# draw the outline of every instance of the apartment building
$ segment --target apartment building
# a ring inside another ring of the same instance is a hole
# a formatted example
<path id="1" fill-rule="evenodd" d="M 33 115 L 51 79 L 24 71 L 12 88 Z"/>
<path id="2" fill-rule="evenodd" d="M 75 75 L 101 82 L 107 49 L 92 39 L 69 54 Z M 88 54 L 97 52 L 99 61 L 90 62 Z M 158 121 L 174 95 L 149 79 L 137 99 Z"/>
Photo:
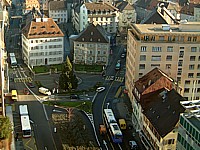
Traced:
<path id="1" fill-rule="evenodd" d="M 76 6 L 73 11 L 72 14 L 73 17 L 72 20 L 73 25 L 77 32 L 80 32 L 87 27 L 88 23 L 95 22 L 93 23 L 97 23 L 100 25 L 109 33 L 114 34 L 117 32 L 119 19 L 118 16 L 119 16 L 118 9 L 110 4 L 102 2 L 94 3 L 95 2 L 91 3 L 90 2 L 88 3 L 81 3 L 81 4 Z"/>
<path id="2" fill-rule="evenodd" d="M 74 63 L 77 64 L 97 65 L 107 65 L 110 52 L 110 43 L 106 33 L 104 29 L 98 24 L 90 23 L 88 26 L 84 31 L 80 33 L 76 39 L 74 41 Z"/>
<path id="3" fill-rule="evenodd" d="M 196 99 L 200 99 L 200 45 L 199 47 L 200 40 L 199 36 L 200 30 L 200 22 L 194 23 L 188 23 L 176 25 L 149 24 L 136 24 L 132 25 L 132 29 L 128 30 L 127 47 L 126 74 L 126 88 L 130 91 L 132 91 L 132 84 L 138 79 L 152 69 L 156 67 L 160 68 L 165 73 L 176 81 L 182 89 L 181 93 L 185 98 L 189 100 Z M 132 98 L 131 92 L 129 97 Z"/>
<path id="4" fill-rule="evenodd" d="M 29 12 L 33 9 L 33 6 L 36 10 L 40 10 L 40 4 L 38 0 L 25 0 L 25 3 L 23 3 L 23 9 L 22 7 L 23 11 L 22 9 L 23 13 L 24 14 L 25 14 Z"/>
<path id="5" fill-rule="evenodd" d="M 131 24 L 136 23 L 136 12 L 133 6 L 129 3 L 125 1 L 120 2 L 116 3 L 115 7 L 116 6 L 118 8 L 119 12 L 119 20 L 118 27 L 121 32 L 120 28 L 121 29 L 125 29 L 123 28 L 127 29 Z"/>
<path id="6" fill-rule="evenodd" d="M 198 6 L 197 4 L 194 8 L 194 21 L 199 22 L 200 22 L 200 3 Z"/>
<path id="7" fill-rule="evenodd" d="M 29 67 L 44 65 L 59 64 L 63 62 L 64 52 L 64 35 L 60 29 L 57 25 L 53 20 L 52 18 L 45 18 L 37 17 L 34 19 L 22 29 L 22 57 L 24 61 L 25 64 Z"/>
<path id="8" fill-rule="evenodd" d="M 200 100 L 194 100 L 192 101 L 182 101 L 181 103 L 186 110 L 186 112 L 181 114 L 180 117 L 178 132 L 177 142 L 177 146 L 176 149 L 179 150 L 187 150 L 191 149 L 192 150 L 196 150 L 200 149 L 200 106 Z"/>
<path id="9" fill-rule="evenodd" d="M 67 4 L 67 2 L 65 1 L 50 1 L 49 4 L 49 18 L 53 18 L 54 21 L 58 24 L 62 23 L 66 23 L 68 20 Z"/>
<path id="10" fill-rule="evenodd" d="M 180 103 L 180 101 L 185 100 L 177 91 L 179 91 L 179 88 L 175 82 L 163 72 L 159 68 L 155 68 L 143 76 L 133 84 L 133 90 L 129 92 L 133 94 L 132 104 L 133 108 L 133 112 L 135 117 L 133 117 L 133 121 L 137 132 L 139 132 L 140 137 L 146 148 L 147 149 L 154 149 L 158 150 L 171 149 L 176 149 L 177 129 L 178 128 L 177 124 L 179 120 L 179 115 L 185 110 Z"/>

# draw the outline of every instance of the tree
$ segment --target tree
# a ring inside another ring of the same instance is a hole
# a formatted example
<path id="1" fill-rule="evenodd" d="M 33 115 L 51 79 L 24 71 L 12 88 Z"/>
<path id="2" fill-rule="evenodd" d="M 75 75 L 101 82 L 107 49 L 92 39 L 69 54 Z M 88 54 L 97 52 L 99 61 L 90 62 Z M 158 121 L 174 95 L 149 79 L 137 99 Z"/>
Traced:
<path id="1" fill-rule="evenodd" d="M 11 134 L 12 130 L 12 126 L 10 121 L 8 117 L 1 117 L 0 120 L 0 139 L 4 139 L 9 138 L 9 137 Z"/>
<path id="2" fill-rule="evenodd" d="M 67 56 L 66 63 L 64 65 L 63 70 L 62 68 L 62 72 L 59 78 L 59 84 L 60 88 L 66 91 L 67 89 L 67 91 L 71 91 L 72 89 L 76 89 L 78 85 L 78 81 L 75 74 L 74 74 L 73 70 L 72 65 L 68 57 Z"/>

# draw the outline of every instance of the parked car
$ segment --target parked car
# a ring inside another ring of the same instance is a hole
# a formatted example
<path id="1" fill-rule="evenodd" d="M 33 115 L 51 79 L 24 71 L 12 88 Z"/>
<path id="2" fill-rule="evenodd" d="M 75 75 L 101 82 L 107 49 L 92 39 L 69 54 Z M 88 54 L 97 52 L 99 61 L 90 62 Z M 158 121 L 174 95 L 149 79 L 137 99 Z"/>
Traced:
<path id="1" fill-rule="evenodd" d="M 136 150 L 138 147 L 136 142 L 134 141 L 129 141 L 129 144 L 131 149 L 135 149 Z"/>
<path id="2" fill-rule="evenodd" d="M 124 53 L 122 53 L 121 56 L 121 58 L 125 58 L 126 54 Z"/>
<path id="3" fill-rule="evenodd" d="M 27 85 L 29 88 L 34 88 L 35 87 L 32 82 L 28 82 Z"/>
<path id="4" fill-rule="evenodd" d="M 79 96 L 74 94 L 72 94 L 71 96 L 70 94 L 70 99 L 79 99 Z"/>
<path id="5" fill-rule="evenodd" d="M 101 92 L 105 90 L 105 87 L 98 87 L 96 90 L 96 92 Z"/>
<path id="6" fill-rule="evenodd" d="M 25 87 L 23 91 L 25 95 L 29 95 L 30 93 L 28 89 L 26 88 Z"/>

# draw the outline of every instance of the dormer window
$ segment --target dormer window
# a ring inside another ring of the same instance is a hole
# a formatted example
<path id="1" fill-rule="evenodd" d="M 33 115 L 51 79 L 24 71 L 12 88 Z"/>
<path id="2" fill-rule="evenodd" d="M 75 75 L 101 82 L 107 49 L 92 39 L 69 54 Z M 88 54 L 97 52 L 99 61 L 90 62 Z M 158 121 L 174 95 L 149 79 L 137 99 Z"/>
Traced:
<path id="1" fill-rule="evenodd" d="M 34 27 L 33 25 L 32 29 L 36 29 L 35 25 Z"/>
<path id="2" fill-rule="evenodd" d="M 43 28 L 45 28 L 45 26 L 40 27 Z"/>
<path id="3" fill-rule="evenodd" d="M 56 27 L 52 25 L 51 28 L 55 28 Z"/>
<path id="4" fill-rule="evenodd" d="M 93 35 L 93 32 L 91 32 L 91 35 Z"/>
<path id="5" fill-rule="evenodd" d="M 100 39 L 97 40 L 100 42 Z"/>
<path id="6" fill-rule="evenodd" d="M 84 41 L 84 38 L 82 38 L 82 41 Z"/>
<path id="7" fill-rule="evenodd" d="M 89 40 L 92 41 L 92 38 Z"/>

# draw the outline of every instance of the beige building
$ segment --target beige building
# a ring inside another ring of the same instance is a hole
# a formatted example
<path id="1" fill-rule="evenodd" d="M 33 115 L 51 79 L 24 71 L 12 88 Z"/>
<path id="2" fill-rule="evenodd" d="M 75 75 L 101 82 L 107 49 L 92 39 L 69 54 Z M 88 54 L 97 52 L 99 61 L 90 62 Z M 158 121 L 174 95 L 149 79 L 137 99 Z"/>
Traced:
<path id="1" fill-rule="evenodd" d="M 200 98 L 200 41 L 200 22 L 196 23 L 189 23 L 177 25 L 148 24 L 134 24 L 130 30 L 128 31 L 127 46 L 126 74 L 126 80 L 125 84 L 128 91 L 132 91 L 133 86 L 132 85 L 135 81 L 152 69 L 156 67 L 160 68 L 162 70 L 176 81 L 182 89 L 181 92 L 185 98 L 189 100 L 196 99 Z M 129 92 L 130 99 L 133 99 L 133 95 Z"/>
<path id="2" fill-rule="evenodd" d="M 37 10 L 41 9 L 40 8 L 40 4 L 38 0 L 25 0 L 25 3 L 23 5 L 23 13 L 25 14 L 29 12 L 33 9 L 33 7 Z"/>
<path id="3" fill-rule="evenodd" d="M 131 26 L 129 25 L 136 23 L 136 12 L 133 6 L 129 3 L 125 1 L 120 2 L 116 3 L 116 6 L 119 10 L 119 23 L 118 27 L 121 32 L 122 30 L 120 29 L 127 29 L 127 28 Z"/>
<path id="4" fill-rule="evenodd" d="M 74 41 L 74 64 L 78 64 L 97 65 L 107 65 L 108 63 L 109 54 L 110 50 L 110 46 L 109 39 L 106 35 L 105 30 L 99 25 L 89 24 L 87 28 L 82 32 L 79 35 Z"/>
<path id="5" fill-rule="evenodd" d="M 194 21 L 199 22 L 200 22 L 200 4 L 196 6 L 194 6 Z"/>

